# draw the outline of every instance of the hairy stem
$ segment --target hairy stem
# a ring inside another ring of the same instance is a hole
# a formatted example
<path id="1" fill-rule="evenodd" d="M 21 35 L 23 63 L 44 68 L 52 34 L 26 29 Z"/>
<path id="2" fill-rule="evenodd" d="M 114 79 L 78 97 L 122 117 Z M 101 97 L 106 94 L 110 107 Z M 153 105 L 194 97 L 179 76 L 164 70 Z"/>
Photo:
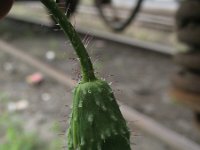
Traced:
<path id="1" fill-rule="evenodd" d="M 55 1 L 53 0 L 40 0 L 48 9 L 55 19 L 59 24 L 71 42 L 77 55 L 80 60 L 81 65 L 82 77 L 82 82 L 88 82 L 96 79 L 95 75 L 94 74 L 94 70 L 90 59 L 85 47 L 84 46 L 79 36 L 72 25 L 67 19 L 67 18 L 63 12 L 59 9 Z"/>

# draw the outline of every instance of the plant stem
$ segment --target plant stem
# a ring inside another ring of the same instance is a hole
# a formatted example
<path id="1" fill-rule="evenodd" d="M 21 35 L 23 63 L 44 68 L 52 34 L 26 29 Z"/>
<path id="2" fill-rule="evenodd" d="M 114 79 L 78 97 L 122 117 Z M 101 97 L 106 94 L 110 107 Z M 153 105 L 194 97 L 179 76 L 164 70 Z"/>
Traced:
<path id="1" fill-rule="evenodd" d="M 54 0 L 40 0 L 48 9 L 55 19 L 59 24 L 71 42 L 78 57 L 80 59 L 82 76 L 82 82 L 88 82 L 96 79 L 95 75 L 94 74 L 94 70 L 89 56 L 79 36 L 72 25 L 68 20 L 64 13 L 61 11 Z"/>

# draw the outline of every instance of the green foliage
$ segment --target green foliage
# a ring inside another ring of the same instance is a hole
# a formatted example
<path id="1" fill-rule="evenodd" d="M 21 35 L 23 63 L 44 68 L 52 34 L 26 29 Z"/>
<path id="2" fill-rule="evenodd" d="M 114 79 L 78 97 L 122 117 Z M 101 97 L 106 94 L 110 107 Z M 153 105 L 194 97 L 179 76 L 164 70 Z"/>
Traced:
<path id="1" fill-rule="evenodd" d="M 39 141 L 38 143 L 36 136 L 35 138 L 35 135 L 22 133 L 20 131 L 13 127 L 9 127 L 7 130 L 7 131 L 4 141 L 0 146 L 0 150 L 33 150 L 37 149 L 37 150 L 41 149 L 42 150 L 41 145 L 39 145 Z"/>
<path id="2" fill-rule="evenodd" d="M 6 103 L 8 100 L 9 99 L 7 94 L 5 93 L 1 93 L 0 91 L 0 103 Z"/>
<path id="3" fill-rule="evenodd" d="M 50 144 L 48 149 L 46 150 L 61 150 L 61 148 L 62 148 L 64 143 L 62 142 L 64 141 L 60 140 L 60 138 L 57 138 L 52 141 L 50 141 Z M 61 127 L 59 123 L 54 123 L 51 129 L 51 132 L 56 133 L 60 133 L 61 131 Z"/>
<path id="4" fill-rule="evenodd" d="M 13 121 L 8 115 L 4 115 L 0 117 L 0 133 L 1 139 L 0 150 L 43 150 L 48 148 L 44 147 L 42 143 L 36 135 L 32 133 L 28 133 L 24 131 L 21 127 L 20 123 L 17 121 Z"/>

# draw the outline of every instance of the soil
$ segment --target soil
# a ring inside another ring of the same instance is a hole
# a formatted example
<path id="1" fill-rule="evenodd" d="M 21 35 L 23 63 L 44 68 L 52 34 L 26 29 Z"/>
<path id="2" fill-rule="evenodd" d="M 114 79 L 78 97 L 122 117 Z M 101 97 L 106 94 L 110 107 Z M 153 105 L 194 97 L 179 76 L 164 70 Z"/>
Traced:
<path id="1" fill-rule="evenodd" d="M 178 68 L 172 61 L 170 57 L 157 53 L 142 50 L 97 39 L 93 37 L 86 36 L 82 37 L 86 44 L 89 42 L 88 49 L 99 77 L 105 78 L 111 85 L 118 100 L 154 119 L 163 125 L 185 136 L 200 144 L 200 132 L 194 124 L 192 111 L 187 108 L 172 101 L 168 95 L 168 90 L 170 86 L 170 77 Z M 27 130 L 33 130 L 39 133 L 44 138 L 48 140 L 59 136 L 49 131 L 53 123 L 59 123 L 62 127 L 62 132 L 66 127 L 66 122 L 64 116 L 69 113 L 70 109 L 64 105 L 70 105 L 71 101 L 71 89 L 63 86 L 45 76 L 45 81 L 39 86 L 30 86 L 25 80 L 28 75 L 39 71 L 1 52 L 0 55 L 0 66 L 1 70 L 0 79 L 1 84 L 0 89 L 1 93 L 5 93 L 9 97 L 9 101 L 2 105 L 1 111 L 8 111 L 7 107 L 8 103 L 18 101 L 23 99 L 29 101 L 29 108 L 16 112 L 22 119 Z M 0 38 L 19 48 L 64 72 L 76 80 L 79 80 L 79 63 L 68 40 L 63 35 L 61 32 L 50 31 L 45 28 L 41 27 L 22 24 L 8 20 L 4 20 L 0 25 Z M 163 143 L 144 133 L 138 129 L 135 129 L 132 138 L 134 150 L 170 150 L 170 148 Z M 49 51 L 55 53 L 55 59 L 51 60 L 46 59 L 46 55 Z M 12 70 L 6 69 L 6 64 L 11 64 Z M 47 100 L 44 98 L 45 93 L 51 97 Z M 140 136 L 133 136 L 138 133 Z"/>

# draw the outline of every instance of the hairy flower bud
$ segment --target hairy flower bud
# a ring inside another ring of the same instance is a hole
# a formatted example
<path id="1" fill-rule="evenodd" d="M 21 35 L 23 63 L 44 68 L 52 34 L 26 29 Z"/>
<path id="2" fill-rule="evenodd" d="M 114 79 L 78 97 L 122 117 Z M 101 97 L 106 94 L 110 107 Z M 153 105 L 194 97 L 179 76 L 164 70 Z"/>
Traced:
<path id="1" fill-rule="evenodd" d="M 69 150 L 131 150 L 129 141 L 130 135 L 126 123 L 121 113 L 112 91 L 108 84 L 105 81 L 97 80 L 91 82 L 81 83 L 75 88 L 73 95 L 73 102 L 72 117 L 70 121 L 70 126 L 68 130 L 68 145 Z"/>

